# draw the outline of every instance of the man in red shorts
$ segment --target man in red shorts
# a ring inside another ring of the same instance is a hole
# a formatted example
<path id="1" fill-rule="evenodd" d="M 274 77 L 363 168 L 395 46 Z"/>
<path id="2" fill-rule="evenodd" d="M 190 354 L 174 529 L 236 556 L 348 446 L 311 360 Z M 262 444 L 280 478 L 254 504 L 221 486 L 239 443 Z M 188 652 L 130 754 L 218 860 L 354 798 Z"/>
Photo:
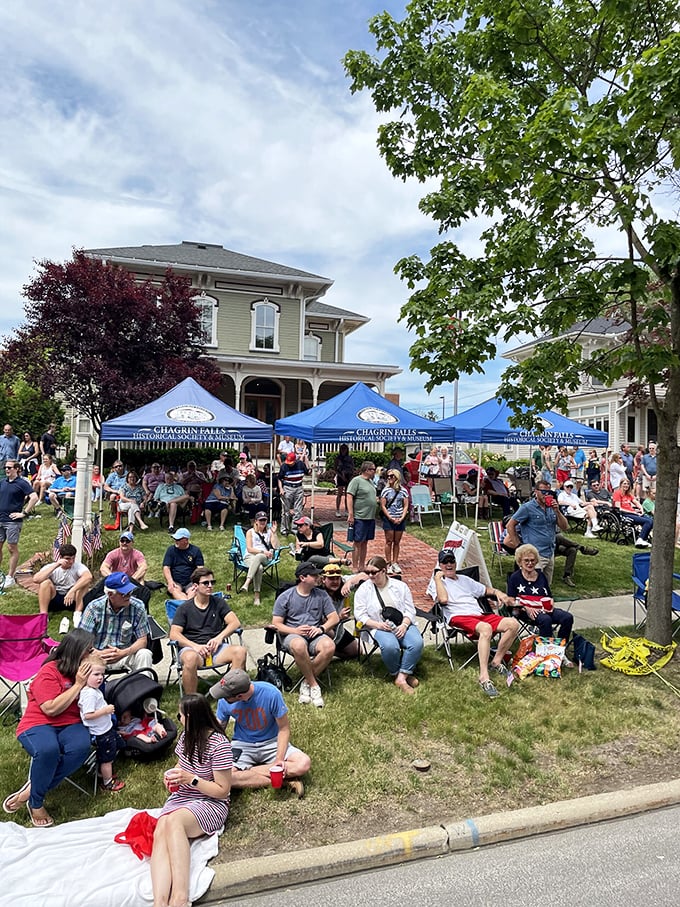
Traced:
<path id="1" fill-rule="evenodd" d="M 513 604 L 512 600 L 503 592 L 492 587 L 488 587 L 466 576 L 457 576 L 455 554 L 449 549 L 443 549 L 438 556 L 438 563 L 426 592 L 441 606 L 444 618 L 449 625 L 469 634 L 474 634 L 479 638 L 477 642 L 480 668 L 479 683 L 484 693 L 491 698 L 498 697 L 498 691 L 489 677 L 489 669 L 504 677 L 509 673 L 504 663 L 504 656 L 509 650 L 519 631 L 519 622 L 511 617 L 502 617 L 496 613 L 489 614 L 484 612 L 478 600 L 482 596 L 495 596 L 500 603 Z M 495 655 L 489 665 L 489 660 L 492 636 L 498 632 L 502 633 Z"/>

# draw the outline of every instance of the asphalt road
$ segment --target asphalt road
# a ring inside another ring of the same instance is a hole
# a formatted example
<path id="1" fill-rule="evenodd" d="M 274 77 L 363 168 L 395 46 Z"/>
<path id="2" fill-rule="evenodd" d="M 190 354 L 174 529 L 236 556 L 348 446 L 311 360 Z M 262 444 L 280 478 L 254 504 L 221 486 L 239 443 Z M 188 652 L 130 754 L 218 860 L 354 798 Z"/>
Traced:
<path id="1" fill-rule="evenodd" d="M 469 907 L 500 907 L 567 904 L 571 907 L 622 907 L 629 904 L 662 905 L 680 905 L 680 861 L 677 854 L 680 806 L 629 818 L 417 862 L 285 890 L 220 902 L 248 907 L 380 907 L 397 904 L 401 907 L 425 907 L 464 903 Z"/>

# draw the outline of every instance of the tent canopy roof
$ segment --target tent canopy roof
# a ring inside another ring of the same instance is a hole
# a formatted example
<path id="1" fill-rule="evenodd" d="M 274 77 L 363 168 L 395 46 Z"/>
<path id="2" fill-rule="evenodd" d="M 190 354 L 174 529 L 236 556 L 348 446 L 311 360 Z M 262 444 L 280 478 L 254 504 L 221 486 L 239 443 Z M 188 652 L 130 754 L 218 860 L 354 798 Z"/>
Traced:
<path id="1" fill-rule="evenodd" d="M 101 439 L 107 441 L 132 440 L 146 442 L 186 442 L 208 444 L 216 446 L 238 446 L 244 442 L 271 442 L 273 431 L 271 426 L 243 414 L 224 403 L 201 387 L 195 380 L 189 377 L 157 399 L 129 413 L 102 423 Z"/>
<path id="2" fill-rule="evenodd" d="M 608 443 L 608 434 L 582 424 L 551 411 L 542 412 L 538 417 L 543 424 L 543 432 L 532 432 L 525 429 L 510 427 L 509 420 L 515 413 L 506 402 L 492 398 L 464 412 L 439 422 L 438 425 L 448 425 L 454 428 L 457 442 L 544 445 L 593 446 L 606 447 Z"/>
<path id="3" fill-rule="evenodd" d="M 355 444 L 379 442 L 396 443 L 451 443 L 454 439 L 454 432 L 450 426 L 434 422 L 402 408 L 386 399 L 362 383 L 358 382 L 332 399 L 301 413 L 275 421 L 276 434 L 300 438 L 305 441 L 321 443 L 332 442 Z"/>

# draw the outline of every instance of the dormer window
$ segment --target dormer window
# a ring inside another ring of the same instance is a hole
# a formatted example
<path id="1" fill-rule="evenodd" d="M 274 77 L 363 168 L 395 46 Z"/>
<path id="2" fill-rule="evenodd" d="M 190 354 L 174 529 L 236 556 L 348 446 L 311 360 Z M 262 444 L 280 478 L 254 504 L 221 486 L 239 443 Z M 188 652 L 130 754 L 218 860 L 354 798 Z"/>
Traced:
<path id="1" fill-rule="evenodd" d="M 206 347 L 217 347 L 217 322 L 218 300 L 202 292 L 200 295 L 193 297 L 193 301 L 199 310 L 200 314 L 199 322 L 202 339 Z"/>
<path id="2" fill-rule="evenodd" d="M 260 351 L 279 352 L 279 334 L 280 306 L 266 298 L 253 303 L 251 307 L 251 336 L 250 349 Z"/>

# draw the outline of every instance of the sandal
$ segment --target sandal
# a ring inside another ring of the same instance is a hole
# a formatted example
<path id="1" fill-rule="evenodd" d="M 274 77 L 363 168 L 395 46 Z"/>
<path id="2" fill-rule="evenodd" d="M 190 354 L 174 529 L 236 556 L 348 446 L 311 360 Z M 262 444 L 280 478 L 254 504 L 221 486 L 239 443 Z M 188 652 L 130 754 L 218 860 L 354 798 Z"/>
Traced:
<path id="1" fill-rule="evenodd" d="M 54 825 L 54 820 L 47 813 L 43 819 L 37 818 L 35 817 L 32 809 L 26 800 L 26 806 L 33 826 L 37 828 L 47 828 Z"/>
<path id="2" fill-rule="evenodd" d="M 125 786 L 125 782 L 113 777 L 107 781 L 102 781 L 102 789 L 108 792 L 118 792 L 122 790 Z"/>
<path id="3" fill-rule="evenodd" d="M 17 804 L 13 808 L 9 805 L 11 800 L 17 798 L 28 789 L 30 789 L 30 781 L 28 779 L 20 789 L 12 793 L 3 801 L 2 806 L 5 813 L 11 814 L 17 812 L 23 805 L 25 801 L 17 801 Z"/>

